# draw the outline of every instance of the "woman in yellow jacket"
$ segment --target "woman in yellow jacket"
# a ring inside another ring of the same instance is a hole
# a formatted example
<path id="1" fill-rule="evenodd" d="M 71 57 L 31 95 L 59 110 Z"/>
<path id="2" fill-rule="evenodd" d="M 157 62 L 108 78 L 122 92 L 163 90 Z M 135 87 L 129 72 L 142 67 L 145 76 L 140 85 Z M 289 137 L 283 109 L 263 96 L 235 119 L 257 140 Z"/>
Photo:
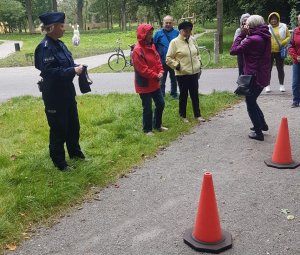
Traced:
<path id="1" fill-rule="evenodd" d="M 187 104 L 188 94 L 189 92 L 191 99 L 193 108 L 194 116 L 198 121 L 205 121 L 201 116 L 200 108 L 199 103 L 199 88 L 198 79 L 201 73 L 201 64 L 199 56 L 199 50 L 196 41 L 191 37 L 191 33 L 193 26 L 192 22 L 184 21 L 178 25 L 178 29 L 180 33 L 176 38 L 171 41 L 168 50 L 166 57 L 166 63 L 173 69 L 175 69 L 175 74 L 177 79 L 180 92 L 179 101 L 179 114 L 183 119 L 184 122 L 189 122 L 186 116 L 186 108 Z"/>
<path id="2" fill-rule="evenodd" d="M 268 19 L 269 25 L 269 30 L 272 36 L 271 39 L 271 46 L 272 44 L 271 53 L 271 70 L 272 70 L 273 63 L 275 59 L 276 67 L 278 72 L 279 86 L 280 84 L 279 89 L 281 92 L 285 92 L 284 81 L 284 75 L 285 77 L 284 68 L 284 60 L 285 59 L 281 58 L 280 52 L 280 48 L 287 45 L 289 43 L 291 35 L 286 24 L 280 22 L 280 16 L 277 12 L 273 12 L 269 15 Z M 270 85 L 266 87 L 266 91 L 267 93 L 271 91 Z"/>

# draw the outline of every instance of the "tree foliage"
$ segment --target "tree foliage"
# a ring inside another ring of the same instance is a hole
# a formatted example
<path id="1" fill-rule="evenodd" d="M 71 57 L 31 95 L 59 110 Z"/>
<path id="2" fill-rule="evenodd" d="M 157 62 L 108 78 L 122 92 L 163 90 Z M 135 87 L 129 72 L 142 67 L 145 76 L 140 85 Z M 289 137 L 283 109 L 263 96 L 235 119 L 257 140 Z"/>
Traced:
<path id="1" fill-rule="evenodd" d="M 7 32 L 12 32 L 20 26 L 20 24 L 24 23 L 26 15 L 25 14 L 25 10 L 21 3 L 15 0 L 1 0 L 0 11 L 0 22 L 2 23 L 4 31 Z"/>
<path id="2" fill-rule="evenodd" d="M 106 29 L 111 29 L 117 26 L 124 31 L 130 22 L 156 22 L 162 26 L 162 19 L 165 15 L 170 14 L 178 21 L 183 16 L 188 16 L 194 13 L 198 22 L 204 25 L 207 20 L 216 19 L 217 1 L 205 0 L 188 0 L 183 4 L 182 0 L 84 0 L 0 0 L 0 22 L 8 24 L 12 31 L 21 25 L 28 28 L 30 17 L 30 10 L 26 10 L 26 3 L 31 2 L 31 15 L 35 28 L 40 23 L 38 17 L 41 13 L 57 9 L 66 13 L 68 23 L 78 23 L 82 28 L 87 23 L 91 23 L 95 22 L 105 24 Z M 226 23 L 238 22 L 241 15 L 246 12 L 253 14 L 260 14 L 267 20 L 269 13 L 276 10 L 281 16 L 281 20 L 286 23 L 290 23 L 292 7 L 295 10 L 292 15 L 299 14 L 300 8 L 299 1 L 295 0 L 254 0 L 250 1 L 238 0 L 223 0 L 223 22 Z"/>

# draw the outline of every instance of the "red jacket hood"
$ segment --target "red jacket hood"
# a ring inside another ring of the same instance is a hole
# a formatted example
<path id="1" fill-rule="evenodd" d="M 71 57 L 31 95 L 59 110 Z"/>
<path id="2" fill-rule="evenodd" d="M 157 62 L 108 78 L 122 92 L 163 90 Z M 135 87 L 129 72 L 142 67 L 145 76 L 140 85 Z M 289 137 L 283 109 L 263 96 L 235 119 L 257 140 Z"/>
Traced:
<path id="1" fill-rule="evenodd" d="M 154 29 L 152 25 L 148 24 L 140 24 L 137 29 L 137 39 L 140 44 L 142 45 L 146 44 L 144 42 L 146 36 L 150 30 Z"/>

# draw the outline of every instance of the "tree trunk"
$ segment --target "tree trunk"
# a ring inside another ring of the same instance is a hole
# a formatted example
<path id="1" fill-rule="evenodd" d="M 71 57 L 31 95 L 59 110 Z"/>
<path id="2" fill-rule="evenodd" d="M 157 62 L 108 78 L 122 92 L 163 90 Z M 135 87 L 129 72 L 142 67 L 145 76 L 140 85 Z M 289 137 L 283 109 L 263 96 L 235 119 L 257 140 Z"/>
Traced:
<path id="1" fill-rule="evenodd" d="M 126 0 L 122 0 L 121 7 L 121 29 L 122 31 L 126 31 Z"/>
<path id="2" fill-rule="evenodd" d="M 217 32 L 219 36 L 219 53 L 222 54 L 223 52 L 223 0 L 217 0 Z"/>
<path id="3" fill-rule="evenodd" d="M 79 28 L 83 29 L 83 18 L 82 11 L 83 13 L 84 0 L 77 0 L 77 23 L 79 26 Z"/>
<path id="4" fill-rule="evenodd" d="M 31 34 L 34 33 L 34 26 L 32 16 L 32 4 L 31 0 L 26 0 L 25 5 L 26 5 L 25 9 L 26 8 L 27 17 L 28 21 L 29 31 Z"/>
<path id="5" fill-rule="evenodd" d="M 57 12 L 58 8 L 57 10 L 57 0 L 52 0 L 52 7 L 53 11 Z"/>
<path id="6" fill-rule="evenodd" d="M 111 5 L 109 2 L 109 8 L 110 22 L 110 28 L 113 29 L 113 18 Z"/>
<path id="7" fill-rule="evenodd" d="M 154 10 L 155 14 L 161 28 L 163 25 L 163 24 L 161 20 L 159 7 L 156 5 L 155 7 L 154 5 Z"/>
<path id="8" fill-rule="evenodd" d="M 107 0 L 106 3 L 106 25 L 108 31 L 109 29 L 109 0 Z"/>

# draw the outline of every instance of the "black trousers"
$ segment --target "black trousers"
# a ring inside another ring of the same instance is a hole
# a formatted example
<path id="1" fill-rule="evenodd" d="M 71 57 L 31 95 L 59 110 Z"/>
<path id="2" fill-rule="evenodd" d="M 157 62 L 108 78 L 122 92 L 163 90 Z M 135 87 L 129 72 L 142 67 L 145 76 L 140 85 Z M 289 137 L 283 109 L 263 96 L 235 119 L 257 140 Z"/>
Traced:
<path id="1" fill-rule="evenodd" d="M 266 123 L 264 116 L 264 115 L 257 102 L 257 100 L 263 89 L 263 88 L 256 85 L 254 87 L 253 95 L 250 96 L 246 96 L 245 98 L 248 114 L 254 127 L 255 132 L 258 134 L 262 134 L 262 127 L 267 124 Z"/>
<path id="2" fill-rule="evenodd" d="M 284 72 L 284 59 L 281 58 L 280 53 L 281 52 L 273 52 L 271 55 L 271 71 L 273 66 L 273 65 L 275 59 L 275 62 L 278 73 L 279 84 L 282 85 L 284 84 L 285 73 Z"/>
<path id="3" fill-rule="evenodd" d="M 82 155 L 82 152 L 79 143 L 79 136 L 80 127 L 77 108 L 77 104 L 75 100 L 75 102 L 60 107 L 56 109 L 45 109 L 45 111 L 50 129 L 50 135 L 49 137 L 50 141 L 49 146 L 50 156 L 55 165 L 59 167 L 62 167 L 66 165 L 65 156 L 64 143 L 66 143 L 68 153 L 70 158 Z"/>
<path id="4" fill-rule="evenodd" d="M 196 118 L 201 116 L 199 104 L 199 94 L 198 90 L 199 90 L 198 78 L 198 74 L 193 74 L 195 75 L 190 75 L 176 76 L 177 79 L 180 92 L 179 99 L 179 115 L 184 118 L 186 118 L 186 111 L 188 95 L 189 93 L 191 98 L 194 115 L 195 119 Z"/>

